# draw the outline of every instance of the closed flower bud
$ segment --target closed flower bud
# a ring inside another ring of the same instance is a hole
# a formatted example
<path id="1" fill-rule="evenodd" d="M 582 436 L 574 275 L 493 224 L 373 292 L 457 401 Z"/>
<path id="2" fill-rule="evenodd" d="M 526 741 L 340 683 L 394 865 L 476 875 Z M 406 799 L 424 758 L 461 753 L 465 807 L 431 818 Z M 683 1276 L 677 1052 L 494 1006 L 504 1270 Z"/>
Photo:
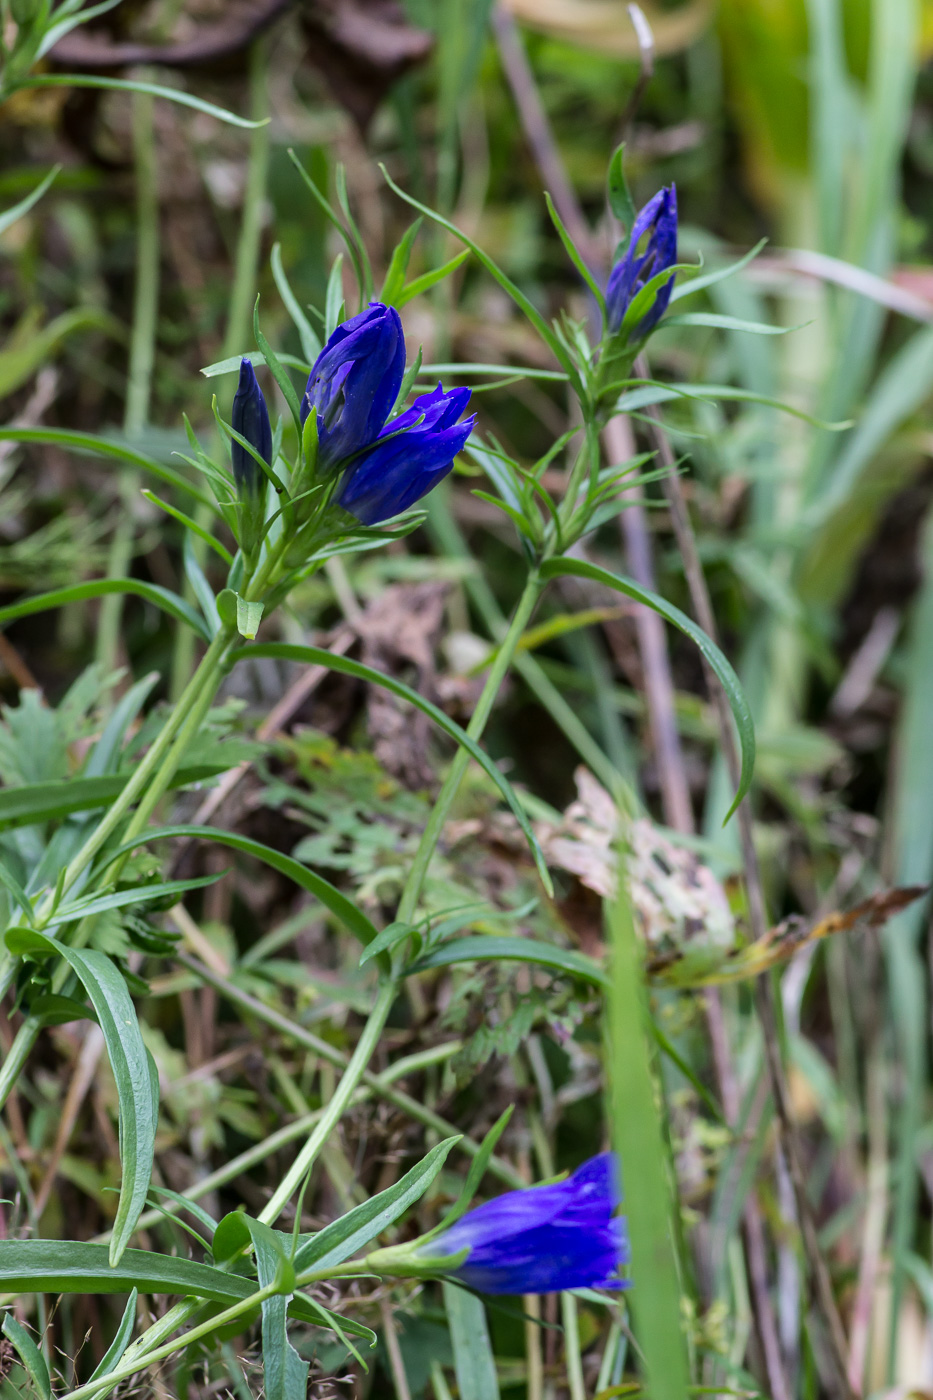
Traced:
<path id="1" fill-rule="evenodd" d="M 233 402 L 231 417 L 231 425 L 267 464 L 271 466 L 272 435 L 267 406 L 250 361 L 243 357 L 241 361 L 238 386 Z M 238 441 L 232 440 L 232 464 L 238 497 L 242 500 L 264 489 L 266 479 L 254 458 Z"/>
<path id="2" fill-rule="evenodd" d="M 267 478 L 251 453 L 234 438 L 231 445 L 233 471 L 238 500 L 239 544 L 248 555 L 256 548 L 263 535 Z M 272 432 L 266 403 L 250 362 L 244 358 L 241 362 L 238 387 L 232 405 L 231 426 L 254 450 L 268 466 L 272 465 Z"/>
<path id="3" fill-rule="evenodd" d="M 447 391 L 439 384 L 437 389 L 419 397 L 411 407 L 385 426 L 372 445 L 347 466 L 335 497 L 338 504 L 365 525 L 375 525 L 406 510 L 424 496 L 451 470 L 454 458 L 467 442 L 475 417 L 458 422 L 470 398 L 470 391 L 464 387 Z"/>
<path id="4" fill-rule="evenodd" d="M 610 276 L 606 293 L 608 331 L 612 334 L 618 332 L 635 297 L 650 280 L 674 265 L 677 258 L 677 213 L 676 190 L 674 184 L 658 192 L 635 218 L 627 252 L 615 265 Z M 626 343 L 640 341 L 653 330 L 667 309 L 674 283 L 674 274 L 656 288 L 653 301 L 636 325 L 629 325 L 625 337 Z M 647 235 L 647 242 L 640 253 L 639 246 Z"/>
<path id="5" fill-rule="evenodd" d="M 417 1251 L 433 1262 L 440 1256 L 456 1256 L 468 1249 L 467 1257 L 451 1269 L 451 1276 L 482 1293 L 515 1295 L 557 1292 L 572 1288 L 624 1286 L 618 1276 L 620 1266 L 628 1261 L 629 1251 L 625 1219 L 614 1214 L 618 1201 L 614 1154 L 603 1153 L 587 1162 L 566 1180 L 553 1185 L 508 1192 L 472 1210 Z"/>
<path id="6" fill-rule="evenodd" d="M 313 407 L 317 410 L 318 444 L 317 469 L 321 474 L 333 469 L 343 460 L 365 449 L 378 437 L 398 397 L 405 369 L 405 341 L 398 311 L 374 301 L 367 309 L 336 327 L 311 370 L 302 404 L 302 424 Z"/>

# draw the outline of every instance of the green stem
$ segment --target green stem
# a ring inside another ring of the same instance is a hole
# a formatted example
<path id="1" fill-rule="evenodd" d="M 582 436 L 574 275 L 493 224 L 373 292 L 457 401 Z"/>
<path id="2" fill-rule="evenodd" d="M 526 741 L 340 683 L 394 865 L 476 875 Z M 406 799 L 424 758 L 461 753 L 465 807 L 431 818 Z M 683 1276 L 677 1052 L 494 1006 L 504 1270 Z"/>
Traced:
<path id="1" fill-rule="evenodd" d="M 172 1341 L 119 1366 L 98 1380 L 89 1382 L 63 1396 L 60 1400 L 86 1400 L 102 1391 L 111 1389 L 118 1383 L 135 1375 L 139 1370 L 163 1360 L 206 1336 L 210 1336 L 256 1307 L 279 1291 L 277 1283 L 272 1283 L 245 1298 L 218 1314 L 212 1316 L 202 1323 Z"/>
<path id="2" fill-rule="evenodd" d="M 154 121 L 154 99 L 151 94 L 134 92 L 132 126 L 134 155 L 137 215 L 136 266 L 134 304 L 127 391 L 124 414 L 124 431 L 129 440 L 139 436 L 148 421 L 158 316 L 160 250 L 158 208 L 157 167 Z M 139 472 L 127 471 L 122 474 L 120 494 L 121 513 L 111 543 L 108 561 L 108 578 L 125 577 L 131 563 L 134 533 L 133 510 L 139 487 Z M 117 664 L 120 627 L 125 597 L 112 593 L 101 602 L 96 657 L 108 675 Z"/>
<path id="3" fill-rule="evenodd" d="M 321 1120 L 259 1217 L 266 1224 L 273 1223 L 302 1181 L 338 1122 L 366 1071 L 396 997 L 399 978 L 397 970 L 383 985 L 355 1050 Z M 458 749 L 424 831 L 403 891 L 397 916 L 400 921 L 411 921 L 421 895 L 426 874 L 466 769 L 469 756 L 464 749 Z M 524 632 L 543 586 L 536 570 L 530 574 L 507 633 L 495 658 L 467 731 L 472 739 L 480 738 L 519 641 Z"/>
<path id="4" fill-rule="evenodd" d="M 469 761 L 469 755 L 465 749 L 459 748 L 451 764 L 422 836 L 400 900 L 397 916 L 398 922 L 411 922 L 415 914 L 429 866 L 454 802 Z M 479 700 L 467 729 L 467 736 L 477 741 L 481 737 L 498 693 L 543 587 L 537 571 L 533 570 L 529 576 L 508 630 L 497 652 Z"/>
<path id="5" fill-rule="evenodd" d="M 278 1217 L 310 1169 L 330 1135 L 339 1122 L 364 1073 L 375 1050 L 397 993 L 397 982 L 393 979 L 384 983 L 358 1043 L 344 1073 L 315 1129 L 258 1218 L 261 1222 L 271 1225 Z"/>
<path id="6" fill-rule="evenodd" d="M 222 663 L 234 633 L 223 627 L 213 639 L 198 668 L 159 734 L 130 780 L 98 826 L 71 861 L 65 873 L 62 893 L 67 892 L 118 828 L 126 814 L 139 797 L 146 791 L 145 805 L 150 809 L 168 788 L 181 755 L 177 747 L 171 752 L 174 739 L 182 731 L 193 712 L 203 708 L 203 698 L 212 699 L 220 680 Z M 49 918 L 51 900 L 48 907 L 40 912 L 40 917 Z M 142 829 L 134 823 L 133 835 Z"/>

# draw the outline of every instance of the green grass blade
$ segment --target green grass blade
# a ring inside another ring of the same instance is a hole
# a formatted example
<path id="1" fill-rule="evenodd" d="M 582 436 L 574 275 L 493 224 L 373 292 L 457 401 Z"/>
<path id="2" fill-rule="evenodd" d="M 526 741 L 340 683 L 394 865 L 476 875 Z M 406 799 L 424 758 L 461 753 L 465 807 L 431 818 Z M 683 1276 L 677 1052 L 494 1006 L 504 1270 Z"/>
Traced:
<path id="1" fill-rule="evenodd" d="M 499 1400 L 500 1394 L 493 1351 L 483 1303 L 479 1298 L 454 1284 L 443 1282 L 443 1294 L 453 1349 L 459 1396 L 459 1400 Z"/>
<path id="2" fill-rule="evenodd" d="M 74 585 L 31 597 L 0 609 L 0 626 L 15 619 L 92 598 L 113 594 L 130 594 L 148 601 L 190 627 L 207 643 L 211 640 L 205 621 L 194 608 L 179 596 L 160 586 L 133 579 L 102 579 Z"/>
<path id="3" fill-rule="evenodd" d="M 611 980 L 607 1012 L 610 1052 L 610 1115 L 612 1143 L 620 1161 L 631 1250 L 631 1301 L 637 1338 L 644 1358 L 647 1386 L 653 1400 L 686 1400 L 689 1379 L 685 1341 L 681 1321 L 681 1290 L 673 1241 L 670 1178 L 650 1066 L 649 1013 L 624 864 L 620 859 L 617 896 L 607 909 L 611 947 Z"/>

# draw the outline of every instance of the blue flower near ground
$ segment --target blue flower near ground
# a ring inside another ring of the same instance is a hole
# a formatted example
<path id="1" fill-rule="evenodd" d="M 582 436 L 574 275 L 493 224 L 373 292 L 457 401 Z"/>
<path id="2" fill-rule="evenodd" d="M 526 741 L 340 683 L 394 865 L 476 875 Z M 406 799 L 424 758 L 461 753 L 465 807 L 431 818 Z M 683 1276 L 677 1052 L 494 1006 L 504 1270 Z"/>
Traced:
<path id="1" fill-rule="evenodd" d="M 611 334 L 618 331 L 635 296 L 651 279 L 676 264 L 678 224 L 676 190 L 673 184 L 658 192 L 639 213 L 634 222 L 627 252 L 614 266 L 609 279 L 606 295 L 608 329 Z M 629 330 L 627 340 L 641 340 L 657 325 L 668 306 L 674 282 L 674 274 L 658 287 L 652 304 L 637 326 Z M 646 234 L 649 239 L 640 254 L 639 245 Z"/>
<path id="2" fill-rule="evenodd" d="M 244 358 L 241 362 L 238 385 L 232 405 L 231 425 L 253 448 L 266 463 L 271 466 L 272 446 L 272 434 L 267 406 L 250 361 Z M 240 443 L 233 439 L 231 447 L 233 473 L 240 500 L 257 493 L 257 488 L 265 487 L 265 479 L 256 461 Z"/>
<path id="3" fill-rule="evenodd" d="M 557 1184 L 509 1192 L 472 1210 L 422 1248 L 432 1256 L 456 1254 L 469 1248 L 467 1259 L 452 1270 L 450 1276 L 483 1293 L 501 1294 L 547 1293 L 582 1287 L 621 1286 L 617 1271 L 630 1258 L 625 1220 L 613 1213 L 619 1203 L 614 1154 L 604 1153 L 588 1161 L 568 1178 Z"/>
<path id="4" fill-rule="evenodd" d="M 312 368 L 301 405 L 302 424 L 313 407 L 317 410 L 318 468 L 323 473 L 371 445 L 378 436 L 398 398 L 405 370 L 405 344 L 402 326 L 397 310 L 374 301 L 369 307 L 336 328 Z"/>
<path id="5" fill-rule="evenodd" d="M 467 442 L 475 417 L 458 422 L 470 398 L 470 389 L 460 387 L 446 392 L 439 383 L 436 389 L 418 397 L 410 408 L 386 424 L 373 444 L 349 464 L 341 481 L 335 498 L 338 504 L 365 525 L 375 525 L 404 511 L 424 496 L 451 470 L 454 458 Z"/>

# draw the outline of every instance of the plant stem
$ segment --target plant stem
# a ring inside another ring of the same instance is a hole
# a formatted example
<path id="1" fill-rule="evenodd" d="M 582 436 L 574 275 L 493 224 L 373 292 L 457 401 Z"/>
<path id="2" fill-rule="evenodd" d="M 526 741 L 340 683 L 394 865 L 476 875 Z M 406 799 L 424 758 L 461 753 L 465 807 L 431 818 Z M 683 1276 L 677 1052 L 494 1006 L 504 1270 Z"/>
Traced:
<path id="1" fill-rule="evenodd" d="M 455 799 L 469 760 L 469 754 L 461 747 L 454 758 L 427 823 L 403 890 L 396 917 L 401 922 L 411 922 L 417 907 L 430 863 Z M 525 630 L 543 587 L 537 571 L 533 570 L 529 576 L 507 632 L 497 652 L 479 700 L 467 728 L 468 737 L 478 740 L 481 736 L 519 641 Z"/>
<path id="2" fill-rule="evenodd" d="M 331 1133 L 339 1122 L 368 1065 L 370 1059 L 376 1048 L 397 993 L 397 981 L 391 978 L 383 984 L 356 1048 L 336 1089 L 315 1129 L 258 1218 L 264 1224 L 273 1224 L 308 1172 Z"/>
<path id="3" fill-rule="evenodd" d="M 263 1223 L 272 1224 L 298 1187 L 338 1122 L 367 1069 L 397 994 L 399 972 L 397 967 L 383 985 L 354 1052 L 321 1120 L 259 1217 Z M 397 918 L 410 923 L 418 904 L 428 869 L 467 766 L 469 756 L 465 750 L 458 749 L 423 833 L 400 900 Z M 534 569 L 529 576 L 507 633 L 496 655 L 467 731 L 469 737 L 479 740 L 517 646 L 533 611 L 543 585 Z"/>
<path id="4" fill-rule="evenodd" d="M 154 98 L 150 93 L 134 93 L 132 123 L 136 194 L 136 261 L 134 307 L 123 429 L 128 439 L 138 438 L 149 418 L 158 311 L 160 251 L 156 143 L 154 125 Z M 122 474 L 120 493 L 121 514 L 112 537 L 108 561 L 108 578 L 125 577 L 131 561 L 134 532 L 133 509 L 139 488 L 139 471 L 129 470 Z M 108 674 L 117 664 L 124 595 L 114 593 L 101 600 L 96 657 Z"/>
<path id="5" fill-rule="evenodd" d="M 86 1400 L 102 1391 L 111 1389 L 119 1382 L 131 1377 L 144 1367 L 165 1359 L 204 1337 L 213 1334 L 277 1293 L 279 1285 L 272 1283 L 245 1298 L 166 1344 L 124 1363 L 96 1381 L 92 1381 L 66 1394 L 60 1400 Z"/>

